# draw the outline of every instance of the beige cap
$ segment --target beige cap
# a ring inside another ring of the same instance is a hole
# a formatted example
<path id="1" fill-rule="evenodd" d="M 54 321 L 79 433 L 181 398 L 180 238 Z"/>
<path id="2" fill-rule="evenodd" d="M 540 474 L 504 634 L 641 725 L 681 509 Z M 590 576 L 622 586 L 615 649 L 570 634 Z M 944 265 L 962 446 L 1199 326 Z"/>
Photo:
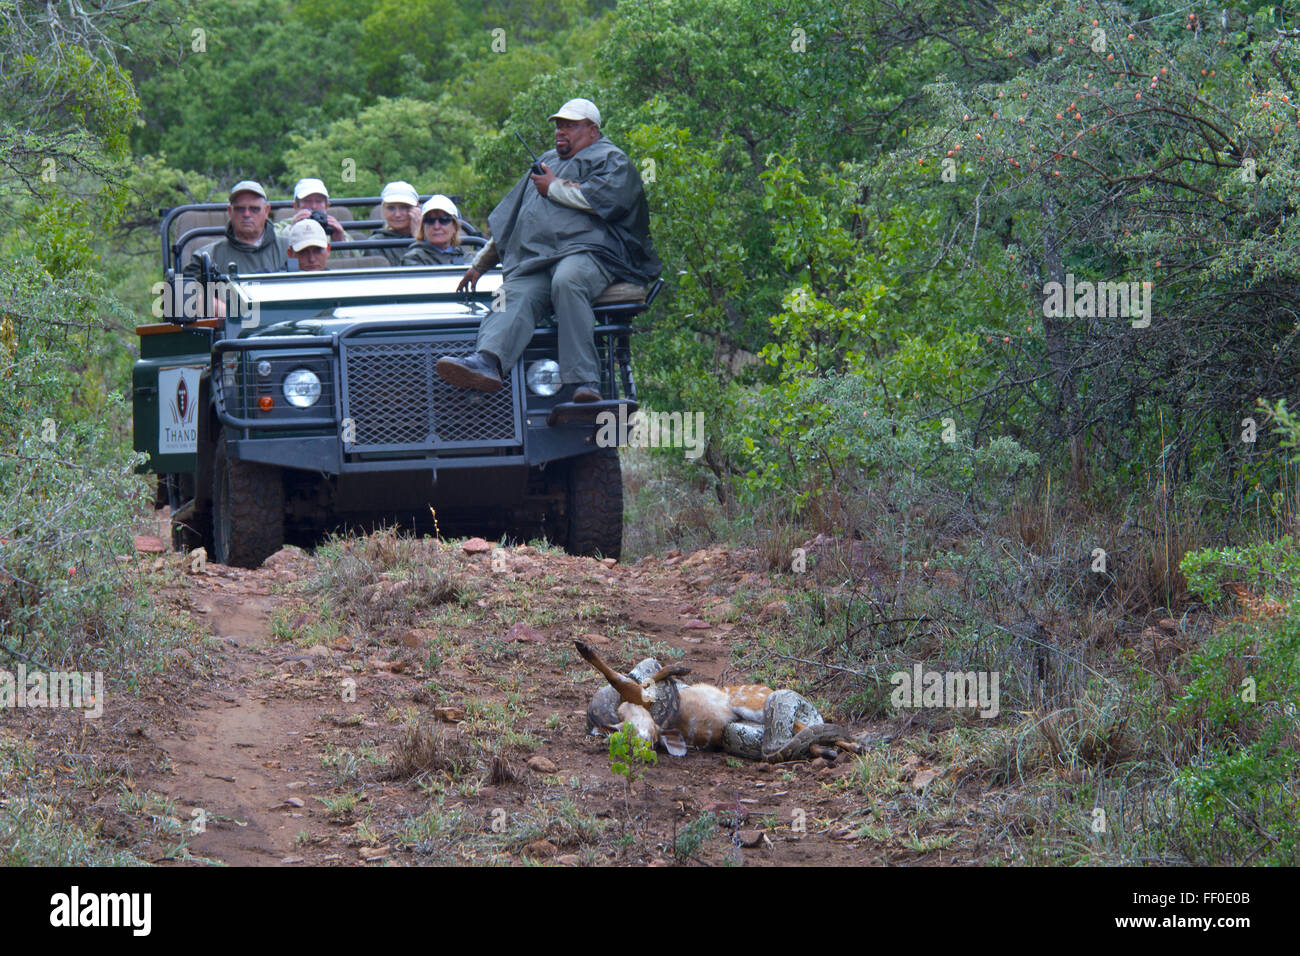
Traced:
<path id="1" fill-rule="evenodd" d="M 290 250 L 297 252 L 312 246 L 323 248 L 328 247 L 329 243 L 326 234 L 320 225 L 314 220 L 307 217 L 293 224 L 287 235 Z"/>
<path id="2" fill-rule="evenodd" d="M 299 180 L 295 186 L 293 195 L 295 199 L 300 199 L 310 195 L 317 194 L 324 195 L 328 200 L 329 196 L 328 191 L 323 181 L 317 178 L 304 178 Z"/>
<path id="3" fill-rule="evenodd" d="M 589 120 L 597 126 L 601 125 L 601 113 L 592 101 L 582 98 L 576 98 L 568 101 L 555 113 L 548 117 L 548 120 L 562 119 L 575 120 Z"/>
<path id="4" fill-rule="evenodd" d="M 443 195 L 439 194 L 433 196 L 423 204 L 421 212 L 422 218 L 430 212 L 434 210 L 442 210 L 451 214 L 454 219 L 460 219 L 457 206 L 451 199 Z"/>
<path id="5" fill-rule="evenodd" d="M 262 186 L 258 182 L 250 180 L 245 180 L 237 183 L 230 190 L 229 195 L 232 199 L 238 192 L 252 192 L 266 200 L 267 196 Z"/>
<path id="6" fill-rule="evenodd" d="M 386 184 L 381 194 L 381 203 L 401 203 L 414 206 L 419 205 L 418 193 L 412 185 L 404 181 L 397 181 Z"/>

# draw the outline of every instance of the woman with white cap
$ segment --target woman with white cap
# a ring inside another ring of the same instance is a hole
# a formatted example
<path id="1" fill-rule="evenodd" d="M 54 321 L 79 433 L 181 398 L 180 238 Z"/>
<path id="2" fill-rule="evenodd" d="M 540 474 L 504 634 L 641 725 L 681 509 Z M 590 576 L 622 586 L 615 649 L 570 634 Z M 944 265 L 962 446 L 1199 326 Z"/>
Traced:
<path id="1" fill-rule="evenodd" d="M 460 221 L 457 207 L 447 196 L 434 195 L 423 205 L 420 236 L 402 256 L 401 265 L 450 265 L 466 263 L 468 257 L 459 244 L 461 238 Z"/>
<path id="2" fill-rule="evenodd" d="M 412 185 L 404 181 L 396 181 L 387 184 L 381 193 L 382 213 L 386 223 L 386 227 L 371 232 L 369 238 L 376 239 L 401 239 L 410 240 L 418 238 L 419 216 L 418 209 L 419 205 L 418 194 Z M 409 247 L 393 245 L 376 248 L 373 252 L 384 256 L 392 266 L 400 265 L 402 257 Z"/>

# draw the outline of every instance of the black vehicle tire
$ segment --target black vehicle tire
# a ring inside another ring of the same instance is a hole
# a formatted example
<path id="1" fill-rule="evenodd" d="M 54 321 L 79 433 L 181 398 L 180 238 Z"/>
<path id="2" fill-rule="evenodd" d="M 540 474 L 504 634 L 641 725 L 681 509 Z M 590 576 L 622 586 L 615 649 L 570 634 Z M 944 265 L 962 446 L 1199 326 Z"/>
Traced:
<path id="1" fill-rule="evenodd" d="M 623 530 L 623 491 L 620 462 L 615 448 L 585 455 L 573 461 L 569 468 L 566 498 L 566 530 L 565 549 L 570 555 L 621 558 Z"/>
<path id="2" fill-rule="evenodd" d="M 191 512 L 184 523 L 171 522 L 171 538 L 173 550 L 185 555 L 199 547 L 204 547 L 210 556 L 213 550 L 213 541 L 211 512 Z M 160 477 L 164 481 L 166 502 L 173 516 L 185 504 L 195 497 L 194 474 L 171 473 Z"/>
<path id="3" fill-rule="evenodd" d="M 282 472 L 276 467 L 230 459 L 224 431 L 218 435 L 213 462 L 212 522 L 213 532 L 212 559 L 218 563 L 247 568 L 258 568 L 267 557 L 284 547 L 284 486 Z"/>

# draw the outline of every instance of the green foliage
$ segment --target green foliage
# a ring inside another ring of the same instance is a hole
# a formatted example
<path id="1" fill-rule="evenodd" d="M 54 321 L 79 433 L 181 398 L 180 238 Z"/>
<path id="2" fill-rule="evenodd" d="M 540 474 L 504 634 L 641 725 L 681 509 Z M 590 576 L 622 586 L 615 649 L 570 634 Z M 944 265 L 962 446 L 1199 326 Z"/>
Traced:
<path id="1" fill-rule="evenodd" d="M 695 856 L 701 847 L 716 835 L 719 828 L 718 818 L 713 812 L 706 812 L 679 830 L 673 845 L 674 856 L 680 860 Z"/>
<path id="2" fill-rule="evenodd" d="M 1243 583 L 1271 598 L 1289 597 L 1295 593 L 1296 582 L 1300 582 L 1300 549 L 1292 536 L 1286 536 L 1277 540 L 1260 542 L 1237 547 L 1230 546 L 1202 549 L 1185 555 L 1180 565 L 1190 588 L 1208 601 L 1218 601 L 1222 596 L 1222 584 L 1230 581 Z"/>
<path id="3" fill-rule="evenodd" d="M 608 744 L 611 773 L 624 777 L 626 785 L 630 787 L 640 776 L 646 766 L 657 763 L 657 755 L 652 745 L 637 734 L 635 727 L 629 722 L 625 722 L 620 729 L 609 736 Z"/>
<path id="4" fill-rule="evenodd" d="M 1295 865 L 1300 858 L 1300 819 L 1295 814 L 1294 791 L 1300 780 L 1300 755 L 1295 746 L 1300 727 L 1296 709 L 1300 694 L 1300 605 L 1293 604 L 1287 614 L 1273 622 L 1227 627 L 1208 641 L 1187 663 L 1194 678 L 1173 711 L 1173 718 L 1192 722 L 1192 731 L 1208 745 L 1200 759 L 1177 774 L 1176 785 L 1188 808 L 1182 824 L 1191 857 L 1199 862 L 1242 864 L 1263 851 L 1263 861 L 1279 865 Z"/>
<path id="5" fill-rule="evenodd" d="M 449 104 L 445 97 L 437 102 L 382 98 L 353 117 L 339 118 L 314 137 L 290 134 L 291 147 L 283 154 L 289 179 L 318 175 L 335 194 L 378 195 L 385 183 L 395 180 L 411 181 L 418 190 L 460 195 L 470 190 L 474 179 L 467 160 L 474 142 L 485 130 L 475 117 Z M 345 175 L 355 175 L 355 180 L 344 179 Z"/>
<path id="6" fill-rule="evenodd" d="M 78 271 L 75 282 L 59 280 L 27 258 L 0 267 L 0 644 L 51 665 L 63 660 L 117 664 L 150 647 L 155 636 L 147 624 L 147 606 L 136 601 L 116 556 L 131 551 L 130 525 L 148 497 L 146 482 L 132 473 L 139 458 L 123 451 L 112 425 L 129 417 L 119 393 L 103 391 L 83 378 L 82 363 L 105 347 L 90 337 L 90 322 L 102 304 L 84 291 L 95 287 L 93 273 Z"/>

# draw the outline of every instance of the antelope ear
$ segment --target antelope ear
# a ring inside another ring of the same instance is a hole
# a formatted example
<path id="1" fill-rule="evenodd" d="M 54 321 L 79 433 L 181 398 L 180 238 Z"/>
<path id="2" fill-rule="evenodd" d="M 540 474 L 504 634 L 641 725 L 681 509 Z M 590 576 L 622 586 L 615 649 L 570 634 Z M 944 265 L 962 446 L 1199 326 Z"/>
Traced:
<path id="1" fill-rule="evenodd" d="M 678 730 L 660 730 L 660 741 L 669 755 L 680 757 L 686 754 L 686 746 L 683 735 Z"/>

